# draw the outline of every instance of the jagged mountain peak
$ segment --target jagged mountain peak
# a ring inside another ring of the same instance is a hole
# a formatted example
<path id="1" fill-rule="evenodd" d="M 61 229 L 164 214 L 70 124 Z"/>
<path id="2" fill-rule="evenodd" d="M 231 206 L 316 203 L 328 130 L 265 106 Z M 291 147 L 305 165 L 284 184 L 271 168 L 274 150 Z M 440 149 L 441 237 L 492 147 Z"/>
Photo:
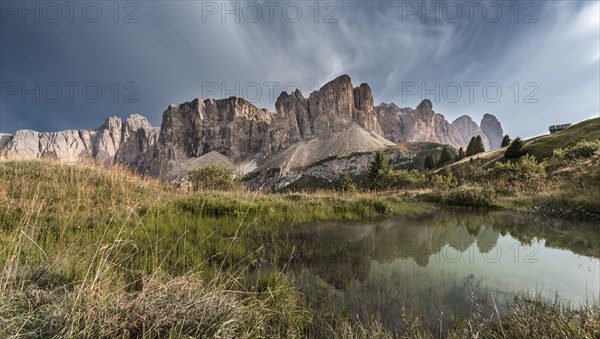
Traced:
<path id="1" fill-rule="evenodd" d="M 428 110 L 433 110 L 433 106 L 432 102 L 428 99 L 425 99 L 421 101 L 421 103 L 417 106 L 417 110 L 419 111 Z"/>
<path id="2" fill-rule="evenodd" d="M 499 123 L 493 115 L 484 116 L 488 130 L 479 127 L 470 116 L 464 115 L 456 119 L 451 123 L 446 120 L 443 115 L 436 113 L 433 109 L 433 103 L 428 99 L 423 99 L 415 109 L 409 108 L 399 108 L 394 104 L 382 104 L 374 108 L 386 138 L 396 143 L 401 143 L 421 141 L 437 142 L 451 145 L 455 147 L 466 147 L 473 136 L 481 135 L 486 149 L 493 149 L 499 147 L 502 137 L 497 137 L 503 133 L 498 131 Z"/>
<path id="3" fill-rule="evenodd" d="M 480 127 L 469 115 L 463 115 L 453 121 L 452 125 L 456 127 L 463 139 L 465 145 L 468 145 L 472 137 L 481 136 L 484 146 L 486 150 L 490 150 L 492 147 L 489 139 L 486 134 L 482 131 Z"/>
<path id="4" fill-rule="evenodd" d="M 350 154 L 354 150 L 365 152 L 389 145 L 385 139 L 395 143 L 419 141 L 465 146 L 471 135 L 480 134 L 489 138 L 490 148 L 501 143 L 502 133 L 500 122 L 492 114 L 484 114 L 480 128 L 469 116 L 463 116 L 450 123 L 440 114 L 434 113 L 432 100 L 422 100 L 416 108 L 400 108 L 392 102 L 375 106 L 371 87 L 363 82 L 355 88 L 349 75 L 342 74 L 305 98 L 298 88 L 290 93 L 282 92 L 277 99 L 274 112 L 259 108 L 243 98 L 209 99 L 196 98 L 188 102 L 169 105 L 165 110 L 160 128 L 152 126 L 144 116 L 134 113 L 124 120 L 116 116 L 108 117 L 100 127 L 90 130 L 39 133 L 34 131 L 19 131 L 13 135 L 0 134 L 0 158 L 9 159 L 41 158 L 49 156 L 70 161 L 94 160 L 104 164 L 122 163 L 148 174 L 163 176 L 173 173 L 186 173 L 184 166 L 193 166 L 197 159 L 207 154 L 217 152 L 234 164 L 253 163 L 254 168 L 281 158 L 286 163 L 286 156 L 296 157 L 314 148 L 315 155 L 306 159 L 318 161 L 319 154 L 334 155 L 332 150 Z M 289 151 L 299 145 L 304 146 L 295 152 Z M 326 146 L 332 152 L 322 152 Z"/>
<path id="5" fill-rule="evenodd" d="M 469 122 L 467 123 L 473 122 L 473 119 L 468 115 L 463 115 L 457 118 L 453 121 L 452 120 L 453 125 L 455 122 Z"/>
<path id="6" fill-rule="evenodd" d="M 500 122 L 493 114 L 486 113 L 483 117 L 480 125 L 482 130 L 488 137 L 492 148 L 500 148 L 504 133 Z"/>

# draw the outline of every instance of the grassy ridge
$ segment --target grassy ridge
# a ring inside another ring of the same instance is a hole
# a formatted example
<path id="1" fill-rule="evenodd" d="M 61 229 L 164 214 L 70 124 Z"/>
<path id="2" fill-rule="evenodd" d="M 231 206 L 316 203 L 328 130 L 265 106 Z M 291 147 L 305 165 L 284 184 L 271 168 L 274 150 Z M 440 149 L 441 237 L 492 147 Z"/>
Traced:
<path id="1" fill-rule="evenodd" d="M 519 159 L 505 159 L 504 154 L 505 149 L 482 153 L 450 165 L 435 172 L 442 176 L 452 174 L 451 179 L 456 179 L 462 186 L 479 186 L 479 190 L 492 189 L 495 193 L 495 204 L 511 210 L 534 210 L 549 215 L 581 219 L 598 220 L 600 215 L 600 118 L 595 118 L 574 125 L 566 130 L 552 134 L 526 140 L 524 148 L 527 154 Z"/>
<path id="2" fill-rule="evenodd" d="M 553 155 L 553 149 L 570 147 L 581 141 L 589 141 L 600 140 L 600 118 L 593 118 L 574 125 L 566 130 L 536 138 L 526 142 L 526 148 L 529 154 L 534 155 L 538 160 L 542 160 Z"/>
<path id="3" fill-rule="evenodd" d="M 330 220 L 349 220 L 399 215 L 416 216 L 437 211 L 436 205 L 402 198 L 396 193 L 371 194 L 367 193 L 339 194 L 333 192 L 266 195 L 249 192 L 183 192 L 154 180 L 137 176 L 126 169 L 38 162 L 0 162 L 0 337 L 84 337 L 88 338 L 119 337 L 282 337 L 316 336 L 339 337 L 388 337 L 402 335 L 422 337 L 439 337 L 440 333 L 429 333 L 417 319 L 407 315 L 405 328 L 396 334 L 384 329 L 376 319 L 364 322 L 338 317 L 325 317 L 308 308 L 303 298 L 285 277 L 285 267 L 274 266 L 270 271 L 256 275 L 251 273 L 264 257 L 263 245 L 273 239 L 275 231 L 280 227 Z M 568 308 L 540 302 L 518 306 L 501 321 L 478 315 L 445 326 L 444 337 L 482 336 L 491 337 L 518 336 L 532 334 L 526 323 L 542 324 L 550 318 L 555 324 L 547 335 L 595 337 L 600 333 L 598 308 L 575 311 Z"/>

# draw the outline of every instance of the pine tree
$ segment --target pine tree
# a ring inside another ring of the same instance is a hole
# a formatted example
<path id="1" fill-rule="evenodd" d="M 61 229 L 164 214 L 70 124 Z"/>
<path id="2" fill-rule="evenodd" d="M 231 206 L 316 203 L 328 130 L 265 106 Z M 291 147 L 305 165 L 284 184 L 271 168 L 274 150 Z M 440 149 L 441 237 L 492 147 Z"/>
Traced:
<path id="1" fill-rule="evenodd" d="M 502 140 L 501 145 L 501 147 L 505 147 L 510 145 L 511 141 L 510 137 L 507 135 L 506 134 Z"/>
<path id="2" fill-rule="evenodd" d="M 485 148 L 481 137 L 479 134 L 475 139 L 475 143 L 474 154 L 485 152 Z"/>
<path id="3" fill-rule="evenodd" d="M 463 148 L 461 147 L 460 146 L 457 157 L 457 161 L 461 160 L 465 158 L 465 152 Z"/>
<path id="4" fill-rule="evenodd" d="M 467 147 L 466 152 L 466 156 L 469 156 L 473 155 L 473 149 L 475 141 L 475 137 L 472 137 Z"/>
<path id="5" fill-rule="evenodd" d="M 378 182 L 384 174 L 386 174 L 390 171 L 389 164 L 387 158 L 382 149 L 375 152 L 374 158 L 371 163 L 368 176 L 369 183 L 371 187 L 376 187 Z"/>
<path id="6" fill-rule="evenodd" d="M 517 137 L 508 147 L 505 152 L 504 157 L 508 159 L 514 158 L 518 158 L 526 154 L 527 153 L 524 149 L 524 144 L 520 137 Z"/>
<path id="7" fill-rule="evenodd" d="M 438 162 L 438 166 L 441 167 L 452 163 L 453 161 L 453 157 L 450 151 L 449 147 L 444 147 L 442 151 Z"/>
<path id="8" fill-rule="evenodd" d="M 346 174 L 344 174 L 341 180 L 340 184 L 338 188 L 338 191 L 344 193 L 353 193 L 357 191 L 357 186 L 355 182 L 347 172 Z"/>
<path id="9" fill-rule="evenodd" d="M 479 153 L 484 152 L 485 150 L 481 136 L 477 135 L 479 136 L 473 137 L 472 137 L 468 145 L 466 152 L 466 156 L 472 156 Z"/>
<path id="10" fill-rule="evenodd" d="M 435 169 L 436 167 L 436 160 L 434 156 L 433 155 L 429 155 L 425 158 L 424 163 L 424 168 L 430 170 Z"/>

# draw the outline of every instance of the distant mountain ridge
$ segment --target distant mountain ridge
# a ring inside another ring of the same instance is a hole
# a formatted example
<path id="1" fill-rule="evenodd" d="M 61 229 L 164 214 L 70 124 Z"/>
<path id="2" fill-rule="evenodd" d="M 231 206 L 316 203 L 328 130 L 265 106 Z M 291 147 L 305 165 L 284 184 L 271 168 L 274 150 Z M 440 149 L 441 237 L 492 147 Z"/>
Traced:
<path id="1" fill-rule="evenodd" d="M 398 144 L 410 142 L 433 142 L 466 148 L 472 137 L 481 136 L 486 150 L 499 148 L 504 134 L 500 123 L 494 115 L 485 114 L 480 126 L 467 115 L 463 115 L 450 123 L 440 114 L 433 111 L 431 100 L 425 99 L 420 103 L 416 109 L 408 108 L 400 108 L 393 103 L 388 104 L 384 103 L 374 108 L 386 139 Z"/>
<path id="2" fill-rule="evenodd" d="M 416 142 L 432 142 L 465 148 L 472 136 L 481 135 L 487 149 L 499 147 L 503 134 L 500 122 L 492 115 L 486 114 L 479 127 L 469 116 L 463 116 L 450 123 L 440 114 L 435 112 L 430 100 L 425 99 L 415 108 L 399 108 L 394 103 L 375 106 L 370 86 L 366 82 L 354 88 L 349 75 L 341 75 L 305 98 L 299 90 L 281 93 L 275 104 L 276 113 L 258 108 L 245 99 L 233 97 L 226 99 L 198 99 L 178 105 L 171 105 L 164 111 L 161 127 L 152 127 L 145 117 L 135 114 L 123 121 L 116 117 L 109 117 L 103 125 L 93 130 L 50 132 L 39 132 L 28 130 L 17 131 L 14 135 L 0 134 L 0 160 L 35 159 L 48 157 L 71 162 L 93 160 L 103 164 L 124 164 L 144 174 L 168 178 L 185 173 L 188 168 L 201 166 L 204 158 L 225 159 L 249 172 L 257 168 L 279 168 L 283 176 L 286 171 L 298 171 L 324 159 L 369 152 L 397 144 Z M 225 157 L 203 156 L 216 152 Z"/>

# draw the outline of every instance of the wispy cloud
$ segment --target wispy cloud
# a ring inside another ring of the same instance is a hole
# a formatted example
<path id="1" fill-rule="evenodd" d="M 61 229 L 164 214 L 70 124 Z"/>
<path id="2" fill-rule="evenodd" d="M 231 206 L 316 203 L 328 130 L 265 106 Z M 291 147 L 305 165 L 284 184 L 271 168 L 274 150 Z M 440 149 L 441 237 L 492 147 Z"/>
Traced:
<path id="1" fill-rule="evenodd" d="M 438 23 L 434 17 L 411 13 L 406 7 L 407 2 L 379 1 L 375 2 L 335 1 L 335 22 L 324 22 L 325 15 L 333 13 L 322 6 L 331 2 L 321 2 L 317 20 L 311 2 L 298 2 L 304 13 L 297 22 L 288 22 L 276 10 L 274 20 L 270 22 L 266 11 L 258 22 L 251 22 L 244 17 L 237 23 L 230 14 L 223 23 L 220 14 L 206 17 L 205 2 L 182 1 L 178 2 L 139 2 L 138 24 L 116 24 L 109 19 L 93 25 L 83 22 L 48 24 L 22 24 L 16 19 L 2 25 L 1 82 L 42 83 L 72 81 L 102 83 L 106 100 L 93 104 L 80 100 L 73 103 L 23 103 L 15 96 L 3 103 L 0 118 L 0 130 L 10 132 L 20 128 L 47 130 L 89 128 L 101 123 L 107 115 L 145 114 L 155 124 L 159 124 L 163 110 L 169 103 L 177 103 L 206 95 L 202 85 L 214 82 L 225 89 L 214 97 L 227 96 L 233 91 L 243 96 L 244 84 L 257 83 L 263 91 L 255 104 L 273 110 L 274 102 L 265 83 L 278 82 L 277 92 L 285 85 L 298 85 L 306 96 L 319 85 L 343 73 L 349 73 L 356 85 L 364 81 L 371 85 L 377 103 L 394 101 L 401 106 L 416 106 L 424 93 L 413 94 L 403 103 L 403 87 L 407 82 L 424 83 L 426 88 L 456 83 L 462 86 L 463 96 L 455 103 L 441 98 L 433 107 L 451 119 L 467 113 L 479 118 L 485 113 L 492 113 L 498 116 L 510 134 L 526 136 L 544 133 L 546 125 L 567 121 L 575 122 L 599 113 L 599 2 L 556 1 L 537 2 L 533 12 L 522 3 L 518 15 L 511 11 L 507 2 L 499 2 L 504 12 L 497 22 L 490 22 L 479 9 L 472 20 L 465 13 L 458 21 L 442 17 Z M 113 102 L 109 85 L 116 82 L 134 82 L 139 85 L 138 103 Z M 496 102 L 488 102 L 482 97 L 481 88 L 485 83 L 498 83 L 502 90 L 502 98 Z M 524 86 L 529 82 L 537 84 L 536 103 L 524 103 L 522 99 L 533 90 Z M 466 82 L 480 82 L 473 103 L 468 99 Z M 524 22 L 526 15 L 533 13 L 538 22 Z M 234 8 L 236 1 L 216 2 Z M 515 90 L 510 89 L 517 82 L 518 102 L 514 102 Z M 425 2 L 426 8 L 435 8 L 435 2 Z M 479 8 L 488 5 L 493 2 L 481 2 Z"/>

